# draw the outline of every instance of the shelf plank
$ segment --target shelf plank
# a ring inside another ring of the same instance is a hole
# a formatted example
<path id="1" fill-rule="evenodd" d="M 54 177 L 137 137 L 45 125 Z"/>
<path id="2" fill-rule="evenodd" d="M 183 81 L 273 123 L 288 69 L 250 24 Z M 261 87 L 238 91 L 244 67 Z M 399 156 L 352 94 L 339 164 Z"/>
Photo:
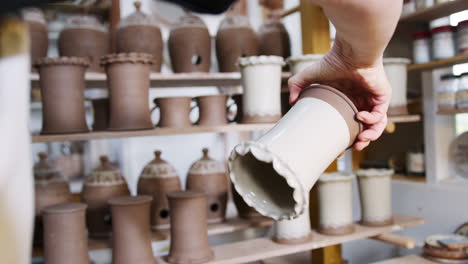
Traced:
<path id="1" fill-rule="evenodd" d="M 425 71 L 440 68 L 452 66 L 454 65 L 468 62 L 468 54 L 462 54 L 451 58 L 436 60 L 427 63 L 417 64 L 413 64 L 408 66 L 408 71 Z"/>
<path id="2" fill-rule="evenodd" d="M 392 176 L 392 180 L 401 181 L 411 182 L 420 183 L 426 183 L 426 178 L 423 176 L 408 176 L 399 174 L 395 174 Z"/>
<path id="3" fill-rule="evenodd" d="M 468 9 L 468 1 L 464 0 L 453 0 L 445 3 L 437 4 L 431 7 L 425 9 L 419 10 L 415 12 L 401 17 L 399 22 L 428 22 L 435 19 L 448 16 L 455 13 Z"/>
<path id="4" fill-rule="evenodd" d="M 417 122 L 421 121 L 421 116 L 419 115 L 404 115 L 400 116 L 389 116 L 388 118 L 388 122 L 399 123 L 408 123 Z"/>
<path id="5" fill-rule="evenodd" d="M 439 115 L 452 115 L 459 114 L 468 113 L 468 109 L 456 109 L 452 110 L 440 110 L 436 113 Z"/>
<path id="6" fill-rule="evenodd" d="M 401 263 L 410 264 L 439 264 L 439 262 L 435 262 L 424 258 L 422 256 L 416 255 L 410 255 L 406 256 L 389 259 L 382 261 L 371 263 L 374 264 L 403 264 Z"/>

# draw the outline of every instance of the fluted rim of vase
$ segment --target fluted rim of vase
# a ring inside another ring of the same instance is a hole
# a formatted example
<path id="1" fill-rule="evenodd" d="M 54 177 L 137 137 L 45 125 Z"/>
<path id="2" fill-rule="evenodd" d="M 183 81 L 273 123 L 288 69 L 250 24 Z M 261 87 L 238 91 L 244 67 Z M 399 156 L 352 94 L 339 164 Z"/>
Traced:
<path id="1" fill-rule="evenodd" d="M 240 57 L 236 63 L 239 67 L 243 67 L 259 65 L 277 65 L 284 66 L 285 64 L 283 57 L 279 56 L 271 55 L 262 55 L 260 56 L 256 56 Z"/>
<path id="2" fill-rule="evenodd" d="M 362 169 L 355 171 L 355 175 L 356 174 L 358 178 L 367 177 L 384 177 L 391 176 L 394 174 L 394 170 L 392 169 L 380 169 L 372 168 L 370 169 Z"/>

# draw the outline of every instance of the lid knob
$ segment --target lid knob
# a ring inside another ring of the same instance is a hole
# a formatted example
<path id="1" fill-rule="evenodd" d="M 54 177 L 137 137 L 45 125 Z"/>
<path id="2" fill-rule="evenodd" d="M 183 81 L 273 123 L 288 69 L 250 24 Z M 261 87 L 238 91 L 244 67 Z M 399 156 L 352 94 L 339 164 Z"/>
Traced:
<path id="1" fill-rule="evenodd" d="M 102 155 L 101 157 L 100 155 L 100 161 L 102 165 L 104 165 L 108 163 L 109 161 L 107 156 L 106 155 Z"/>
<path id="2" fill-rule="evenodd" d="M 203 155 L 204 157 L 208 157 L 208 155 L 209 149 L 205 147 L 205 148 L 202 149 Z"/>
<path id="3" fill-rule="evenodd" d="M 40 160 L 47 160 L 48 156 L 49 155 L 45 152 L 39 152 L 38 155 Z"/>
<path id="4" fill-rule="evenodd" d="M 160 160 L 161 158 L 161 153 L 163 153 L 159 150 L 157 150 L 153 153 L 155 154 L 155 158 L 156 160 Z"/>
<path id="5" fill-rule="evenodd" d="M 141 5 L 141 1 L 136 1 L 135 0 L 134 5 L 137 11 L 140 11 Z"/>

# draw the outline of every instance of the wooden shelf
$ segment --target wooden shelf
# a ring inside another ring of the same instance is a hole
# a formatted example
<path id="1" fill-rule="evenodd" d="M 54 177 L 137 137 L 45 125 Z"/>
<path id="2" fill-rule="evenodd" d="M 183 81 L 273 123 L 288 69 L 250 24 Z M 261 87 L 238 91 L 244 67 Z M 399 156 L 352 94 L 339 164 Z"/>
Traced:
<path id="1" fill-rule="evenodd" d="M 464 0 L 453 0 L 445 3 L 437 4 L 431 7 L 425 9 L 419 10 L 415 12 L 401 17 L 400 20 L 402 22 L 428 22 L 435 19 L 448 16 L 455 13 L 468 9 L 468 1 Z"/>
<path id="2" fill-rule="evenodd" d="M 442 115 L 452 115 L 459 114 L 468 113 L 468 109 L 456 109 L 454 110 L 439 110 L 437 113 L 437 114 Z"/>
<path id="3" fill-rule="evenodd" d="M 399 123 L 407 123 L 418 122 L 421 120 L 421 116 L 419 115 L 404 115 L 400 116 L 389 116 L 388 118 L 388 122 Z"/>
<path id="4" fill-rule="evenodd" d="M 374 264 L 422 264 L 439 264 L 439 262 L 432 261 L 424 258 L 422 256 L 416 255 L 408 255 L 410 256 L 406 256 L 395 258 L 389 259 L 382 261 L 371 263 Z"/>
<path id="5" fill-rule="evenodd" d="M 410 176 L 398 174 L 394 174 L 392 177 L 392 180 L 403 181 L 409 182 L 422 183 L 426 183 L 426 178 L 423 176 Z"/>
<path id="6" fill-rule="evenodd" d="M 436 60 L 432 61 L 428 63 L 418 64 L 413 64 L 408 66 L 408 71 L 424 71 L 436 69 L 438 68 L 449 67 L 454 65 L 468 62 L 468 54 L 462 54 L 451 58 Z"/>

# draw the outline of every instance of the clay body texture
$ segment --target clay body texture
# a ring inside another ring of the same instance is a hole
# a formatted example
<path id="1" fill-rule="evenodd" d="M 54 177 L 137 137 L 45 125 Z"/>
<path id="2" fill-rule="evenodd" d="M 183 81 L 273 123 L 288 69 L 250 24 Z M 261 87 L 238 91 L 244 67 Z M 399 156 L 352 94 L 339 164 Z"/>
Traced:
<path id="1" fill-rule="evenodd" d="M 197 124 L 203 126 L 209 126 L 224 125 L 228 123 L 228 119 L 227 112 L 228 109 L 227 104 L 227 96 L 222 94 L 218 95 L 214 95 L 204 96 L 195 97 L 199 108 L 199 119 Z"/>
<path id="2" fill-rule="evenodd" d="M 34 63 L 38 58 L 47 57 L 48 43 L 48 34 L 46 21 L 43 12 L 38 8 L 27 8 L 22 11 L 22 17 L 26 24 L 28 29 L 30 41 L 30 48 L 31 68 L 32 72 L 37 70 L 33 66 Z"/>
<path id="3" fill-rule="evenodd" d="M 192 121 L 190 119 L 192 97 L 163 97 L 154 99 L 155 106 L 151 111 L 155 111 L 158 107 L 160 112 L 160 117 L 157 126 L 162 127 L 181 128 L 188 127 L 192 125 Z"/>
<path id="4" fill-rule="evenodd" d="M 384 58 L 384 69 L 389 81 L 392 88 L 392 96 L 388 112 L 388 115 L 408 115 L 407 104 L 407 65 L 410 64 L 410 60 L 405 58 Z"/>
<path id="5" fill-rule="evenodd" d="M 291 54 L 291 47 L 289 34 L 284 25 L 280 21 L 276 20 L 269 20 L 260 27 L 258 35 L 260 51 L 260 55 L 273 55 L 280 56 L 284 58 L 288 58 Z"/>

